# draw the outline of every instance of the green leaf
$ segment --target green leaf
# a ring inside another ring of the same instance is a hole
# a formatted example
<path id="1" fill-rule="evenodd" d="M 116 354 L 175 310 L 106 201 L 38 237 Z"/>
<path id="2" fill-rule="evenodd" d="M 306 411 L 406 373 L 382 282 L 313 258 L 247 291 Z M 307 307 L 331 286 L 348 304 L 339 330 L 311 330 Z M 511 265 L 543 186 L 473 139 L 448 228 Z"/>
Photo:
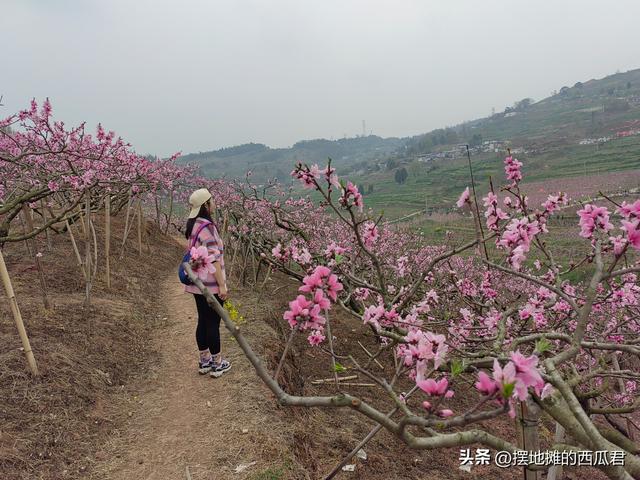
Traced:
<path id="1" fill-rule="evenodd" d="M 336 264 L 340 264 L 343 261 L 344 257 L 342 255 L 338 254 L 335 255 L 335 260 Z"/>
<path id="2" fill-rule="evenodd" d="M 551 349 L 552 345 L 547 339 L 543 337 L 537 341 L 536 340 L 535 352 L 541 354 Z"/>
<path id="3" fill-rule="evenodd" d="M 511 383 L 507 384 L 504 384 L 503 387 L 502 392 L 503 398 L 507 399 L 511 397 L 513 393 L 515 387 L 515 383 Z"/>
<path id="4" fill-rule="evenodd" d="M 334 371 L 338 373 L 341 373 L 347 370 L 344 366 L 337 362 L 336 362 L 334 367 Z"/>
<path id="5" fill-rule="evenodd" d="M 457 376 L 463 373 L 463 372 L 465 368 L 464 361 L 460 359 L 453 359 L 451 362 L 451 373 L 453 377 Z"/>

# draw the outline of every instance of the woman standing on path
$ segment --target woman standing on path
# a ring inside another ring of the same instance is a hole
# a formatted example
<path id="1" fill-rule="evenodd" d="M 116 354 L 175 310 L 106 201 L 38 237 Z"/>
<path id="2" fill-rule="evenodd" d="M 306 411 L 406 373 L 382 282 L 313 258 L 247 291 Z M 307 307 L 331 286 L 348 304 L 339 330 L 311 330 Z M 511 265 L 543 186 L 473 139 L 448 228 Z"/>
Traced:
<path id="1" fill-rule="evenodd" d="M 222 240 L 210 215 L 215 209 L 215 204 L 211 194 L 206 188 L 193 191 L 189 199 L 191 209 L 186 227 L 186 237 L 189 241 L 189 246 L 205 246 L 214 259 L 215 273 L 208 273 L 203 283 L 215 296 L 221 306 L 228 296 L 224 264 Z M 222 358 L 220 343 L 220 317 L 215 310 L 211 307 L 198 287 L 194 285 L 185 285 L 185 291 L 194 295 L 198 313 L 198 321 L 196 331 L 196 340 L 200 355 L 198 369 L 201 374 L 209 373 L 213 377 L 219 377 L 231 368 L 230 362 Z"/>

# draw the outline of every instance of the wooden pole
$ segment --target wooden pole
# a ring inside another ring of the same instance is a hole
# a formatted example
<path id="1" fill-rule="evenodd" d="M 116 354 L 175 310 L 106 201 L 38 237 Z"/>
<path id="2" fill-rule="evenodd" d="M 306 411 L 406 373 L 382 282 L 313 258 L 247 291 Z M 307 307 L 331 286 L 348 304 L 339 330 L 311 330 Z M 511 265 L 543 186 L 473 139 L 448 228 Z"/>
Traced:
<path id="1" fill-rule="evenodd" d="M 88 238 L 88 231 L 85 222 L 85 221 L 83 217 L 82 206 L 80 203 L 79 210 L 79 217 L 80 223 L 82 227 L 84 238 Z"/>
<path id="2" fill-rule="evenodd" d="M 51 252 L 52 248 L 50 235 L 49 228 L 45 229 L 45 233 L 47 245 L 47 252 Z M 46 211 L 44 199 L 41 199 L 41 206 L 42 212 L 43 222 L 46 226 L 47 220 Z"/>
<path id="3" fill-rule="evenodd" d="M 27 360 L 32 373 L 35 376 L 39 375 L 37 365 L 23 321 L 17 302 L 7 268 L 3 256 L 1 248 L 0 250 L 0 274 L 10 305 Z"/>
<path id="4" fill-rule="evenodd" d="M 18 215 L 18 217 L 20 221 L 23 232 L 23 234 L 27 234 L 26 226 L 24 220 L 24 210 L 22 215 Z M 29 244 L 29 240 L 25 238 L 24 242 L 28 256 L 31 257 L 32 255 L 31 249 Z"/>
<path id="5" fill-rule="evenodd" d="M 516 410 L 517 414 L 517 426 L 519 441 L 521 449 L 534 452 L 540 450 L 540 444 L 538 432 L 538 428 L 540 416 L 540 408 L 530 400 L 518 402 Z M 542 472 L 539 470 L 532 470 L 525 466 L 523 476 L 524 480 L 542 480 Z"/>
<path id="6" fill-rule="evenodd" d="M 83 261 L 78 248 L 73 232 L 69 223 L 68 219 L 65 219 L 65 223 L 70 236 L 74 252 L 76 256 L 77 262 L 80 267 L 86 280 L 86 273 L 84 268 Z"/>
<path id="7" fill-rule="evenodd" d="M 105 200 L 105 256 L 106 278 L 107 288 L 110 289 L 111 287 L 110 270 L 110 248 L 111 226 L 111 199 L 110 194 L 107 194 Z"/>
<path id="8" fill-rule="evenodd" d="M 33 237 L 28 241 L 30 242 L 34 260 L 38 271 L 41 288 L 41 292 L 45 309 L 49 309 L 50 305 L 47 294 L 47 285 L 42 266 L 37 251 L 37 247 L 33 238 Z M 30 208 L 27 204 L 23 204 L 23 212 L 27 228 L 29 233 L 34 231 L 34 226 Z"/>
<path id="9" fill-rule="evenodd" d="M 142 253 L 142 212 L 141 199 L 138 200 L 137 209 L 137 214 L 138 242 L 138 246 L 139 254 L 141 257 Z"/>
<path id="10" fill-rule="evenodd" d="M 563 475 L 563 468 L 561 464 L 554 464 L 549 468 L 547 476 L 547 480 L 558 480 L 562 479 Z M 556 423 L 555 433 L 554 438 L 554 443 L 561 443 L 564 441 L 565 431 L 564 427 L 558 423 Z"/>
<path id="11" fill-rule="evenodd" d="M 131 190 L 129 190 L 129 198 L 127 203 L 126 212 L 125 224 L 123 238 L 119 258 L 121 259 L 123 255 L 124 251 L 124 247 L 129 234 L 130 226 L 130 215 L 131 211 L 132 197 Z"/>
<path id="12" fill-rule="evenodd" d="M 86 201 L 85 220 L 86 224 L 84 228 L 87 233 L 85 247 L 85 281 L 86 279 L 85 288 L 85 306 L 89 307 L 91 300 L 91 273 L 92 269 L 91 248 L 91 241 L 89 233 L 90 231 L 90 217 L 91 213 L 90 192 L 86 191 Z"/>

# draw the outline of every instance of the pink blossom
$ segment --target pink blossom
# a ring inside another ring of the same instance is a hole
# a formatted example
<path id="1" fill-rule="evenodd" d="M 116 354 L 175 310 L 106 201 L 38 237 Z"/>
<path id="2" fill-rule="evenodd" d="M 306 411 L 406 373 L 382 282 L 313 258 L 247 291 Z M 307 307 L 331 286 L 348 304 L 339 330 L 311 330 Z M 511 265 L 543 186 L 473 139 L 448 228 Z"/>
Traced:
<path id="1" fill-rule="evenodd" d="M 478 375 L 478 381 L 475 385 L 476 389 L 482 393 L 489 396 L 494 394 L 498 390 L 498 386 L 495 381 L 491 380 L 491 379 L 484 371 L 480 371 Z"/>
<path id="2" fill-rule="evenodd" d="M 341 255 L 347 250 L 334 242 L 331 242 L 327 247 L 324 252 L 326 258 L 335 258 L 336 255 Z"/>
<path id="3" fill-rule="evenodd" d="M 359 192 L 357 188 L 352 182 L 348 181 L 346 188 L 342 190 L 342 194 L 339 201 L 345 208 L 352 206 L 356 206 L 361 213 L 363 209 L 363 201 L 361 193 Z"/>
<path id="4" fill-rule="evenodd" d="M 558 210 L 560 204 L 566 204 L 566 197 L 561 193 L 557 195 L 549 195 L 546 201 L 542 205 L 542 206 L 547 214 L 553 213 L 554 211 Z"/>
<path id="5" fill-rule="evenodd" d="M 518 351 L 511 353 L 511 358 L 515 367 L 517 380 L 515 389 L 519 399 L 524 400 L 528 397 L 527 387 L 534 387 L 542 389 L 544 382 L 540 374 L 537 369 L 538 360 L 537 356 L 533 355 L 528 357 L 525 357 Z"/>
<path id="6" fill-rule="evenodd" d="M 314 330 L 307 338 L 308 341 L 311 346 L 315 346 L 318 345 L 323 342 L 326 338 L 323 334 L 323 332 L 319 330 Z"/>
<path id="7" fill-rule="evenodd" d="M 613 225 L 609 222 L 609 210 L 605 207 L 598 207 L 591 204 L 586 204 L 583 209 L 578 210 L 577 214 L 579 215 L 580 219 L 579 223 L 581 227 L 581 231 L 580 236 L 587 238 L 591 238 L 596 228 L 602 229 L 604 232 L 608 232 L 609 230 L 613 229 Z"/>
<path id="8" fill-rule="evenodd" d="M 463 207 L 465 203 L 470 203 L 470 194 L 469 187 L 466 187 L 465 189 L 460 196 L 456 203 L 456 204 L 458 208 L 462 208 Z"/>
<path id="9" fill-rule="evenodd" d="M 624 250 L 624 249 L 627 244 L 627 240 L 620 235 L 619 235 L 615 237 L 611 237 L 608 239 L 612 242 L 614 254 L 617 255 L 621 255 Z"/>
<path id="10" fill-rule="evenodd" d="M 291 172 L 291 176 L 298 179 L 303 185 L 304 189 L 309 189 L 316 188 L 316 178 L 318 178 L 320 174 L 317 165 L 314 165 L 311 169 L 302 165 L 301 163 L 298 163 L 295 169 Z"/>
<path id="11" fill-rule="evenodd" d="M 337 175 L 335 175 L 335 168 L 327 166 L 322 172 L 325 176 L 326 181 L 329 185 L 329 189 L 331 189 L 331 187 L 335 187 L 337 189 L 341 188 Z"/>
<path id="12" fill-rule="evenodd" d="M 446 418 L 454 415 L 454 413 L 452 410 L 448 409 L 443 409 L 438 412 L 439 417 Z"/>
<path id="13" fill-rule="evenodd" d="M 313 302 L 320 307 L 321 310 L 327 310 L 329 309 L 331 305 L 329 299 L 326 298 L 322 289 L 319 289 L 314 292 L 313 297 Z"/>
<path id="14" fill-rule="evenodd" d="M 192 247 L 190 251 L 191 258 L 190 259 L 190 264 L 194 272 L 201 280 L 205 280 L 209 274 L 213 274 L 216 270 L 213 264 L 214 260 L 214 255 L 209 255 L 208 250 L 206 246 L 201 246 L 197 247 Z"/>
<path id="15" fill-rule="evenodd" d="M 289 303 L 289 310 L 284 313 L 283 318 L 288 321 L 289 325 L 293 328 L 298 327 L 303 330 L 309 328 L 310 324 L 324 324 L 325 319 L 319 315 L 320 313 L 320 307 L 307 299 L 302 295 L 298 295 L 297 298 Z"/>
<path id="16" fill-rule="evenodd" d="M 448 385 L 448 381 L 446 377 L 438 381 L 436 381 L 430 378 L 425 380 L 419 380 L 415 383 L 419 388 L 429 395 L 434 396 L 441 396 L 449 394 L 447 390 Z M 449 397 L 453 395 L 452 391 Z"/>
<path id="17" fill-rule="evenodd" d="M 505 174 L 507 175 L 507 179 L 512 180 L 512 185 L 515 186 L 518 182 L 522 180 L 522 174 L 520 170 L 523 164 L 519 161 L 511 156 L 507 156 L 504 161 L 505 169 Z"/>
<path id="18" fill-rule="evenodd" d="M 623 201 L 621 205 L 617 210 L 618 213 L 625 218 L 628 219 L 633 216 L 640 219 L 640 199 L 631 204 L 630 204 L 625 201 Z"/>
<path id="19" fill-rule="evenodd" d="M 379 237 L 378 229 L 374 222 L 368 221 L 363 225 L 363 229 L 362 238 L 364 244 L 367 248 L 371 248 L 375 243 Z"/>
<path id="20" fill-rule="evenodd" d="M 636 249 L 640 249 L 640 231 L 639 227 L 640 221 L 631 222 L 624 220 L 621 222 L 623 226 L 622 229 L 626 232 L 628 243 Z"/>
<path id="21" fill-rule="evenodd" d="M 316 267 L 312 273 L 303 278 L 303 284 L 299 289 L 300 292 L 306 293 L 315 292 L 315 290 L 320 289 L 324 291 L 331 300 L 336 301 L 338 293 L 343 290 L 343 286 L 339 281 L 337 276 L 331 273 L 331 271 L 328 267 L 320 265 Z"/>
<path id="22" fill-rule="evenodd" d="M 495 358 L 493 368 L 493 377 L 498 386 L 504 391 L 504 387 L 516 383 L 516 372 L 515 365 L 511 362 L 507 363 L 504 368 L 501 367 L 497 359 Z"/>

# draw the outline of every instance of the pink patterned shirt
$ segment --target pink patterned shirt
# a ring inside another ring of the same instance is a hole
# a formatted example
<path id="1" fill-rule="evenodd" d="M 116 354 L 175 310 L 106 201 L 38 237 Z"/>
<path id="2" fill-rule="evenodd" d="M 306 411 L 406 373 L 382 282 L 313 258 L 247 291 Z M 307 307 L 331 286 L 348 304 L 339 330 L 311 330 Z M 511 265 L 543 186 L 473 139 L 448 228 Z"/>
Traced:
<path id="1" fill-rule="evenodd" d="M 189 240 L 189 245 L 193 244 L 195 247 L 206 246 L 210 255 L 214 255 L 214 261 L 218 261 L 222 269 L 222 275 L 226 282 L 226 277 L 224 265 L 223 249 L 223 242 L 214 224 L 210 224 L 202 229 L 193 243 L 195 235 L 203 224 L 208 223 L 208 220 L 198 217 L 195 222 L 192 231 L 192 235 Z M 219 293 L 219 286 L 213 273 L 208 273 L 203 283 L 211 292 L 215 294 Z M 196 294 L 201 294 L 200 289 L 195 285 L 185 285 L 184 292 Z"/>

